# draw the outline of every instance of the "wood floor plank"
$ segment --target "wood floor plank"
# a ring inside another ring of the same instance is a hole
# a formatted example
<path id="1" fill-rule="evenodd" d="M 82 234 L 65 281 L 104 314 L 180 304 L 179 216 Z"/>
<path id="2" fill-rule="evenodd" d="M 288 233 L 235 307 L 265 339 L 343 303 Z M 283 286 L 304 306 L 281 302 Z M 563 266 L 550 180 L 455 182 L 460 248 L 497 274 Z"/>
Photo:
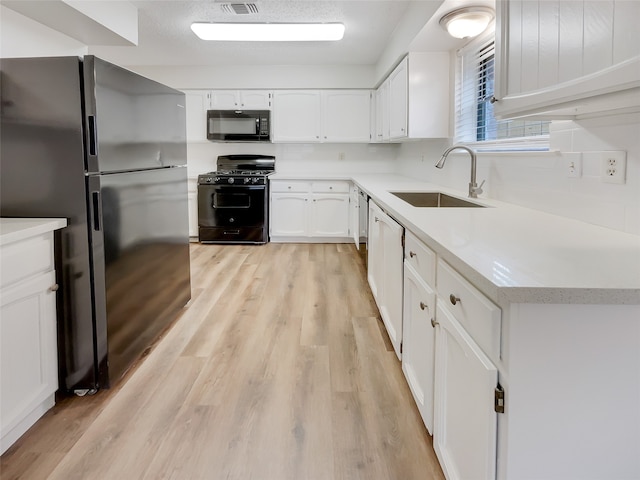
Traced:
<path id="1" fill-rule="evenodd" d="M 87 398 L 64 398 L 1 457 L 1 479 L 118 479 L 295 480 L 373 479 L 439 480 L 443 478 L 427 434 L 381 322 L 366 282 L 366 273 L 360 256 L 352 245 L 320 244 L 214 245 L 191 244 L 192 299 L 173 326 L 116 386 Z"/>

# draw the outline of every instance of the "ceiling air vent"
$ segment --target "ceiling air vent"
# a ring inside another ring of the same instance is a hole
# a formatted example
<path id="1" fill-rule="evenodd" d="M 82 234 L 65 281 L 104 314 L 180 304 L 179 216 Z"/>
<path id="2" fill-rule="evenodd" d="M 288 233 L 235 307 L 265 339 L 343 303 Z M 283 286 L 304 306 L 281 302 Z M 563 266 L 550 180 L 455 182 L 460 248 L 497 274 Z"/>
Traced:
<path id="1" fill-rule="evenodd" d="M 250 14 L 254 14 L 258 13 L 258 6 L 254 3 L 226 3 L 221 5 L 222 11 L 229 14 L 242 15 Z"/>

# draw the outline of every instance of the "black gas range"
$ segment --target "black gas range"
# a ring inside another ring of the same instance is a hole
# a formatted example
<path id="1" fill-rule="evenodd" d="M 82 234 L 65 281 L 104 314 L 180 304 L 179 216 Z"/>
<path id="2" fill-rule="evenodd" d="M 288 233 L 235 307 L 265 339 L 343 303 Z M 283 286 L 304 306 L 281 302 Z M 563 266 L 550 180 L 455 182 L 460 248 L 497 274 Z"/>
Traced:
<path id="1" fill-rule="evenodd" d="M 268 176 L 275 172 L 275 157 L 262 155 L 226 155 L 218 157 L 215 171 L 198 176 L 198 210 L 199 240 L 203 243 L 246 243 L 259 244 L 268 242 Z"/>

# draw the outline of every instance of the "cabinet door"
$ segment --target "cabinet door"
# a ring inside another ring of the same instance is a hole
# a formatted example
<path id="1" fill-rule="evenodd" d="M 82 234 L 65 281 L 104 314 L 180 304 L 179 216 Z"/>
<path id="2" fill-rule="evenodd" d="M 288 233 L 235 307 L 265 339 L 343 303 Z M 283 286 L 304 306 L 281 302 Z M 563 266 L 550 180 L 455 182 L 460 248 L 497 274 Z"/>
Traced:
<path id="1" fill-rule="evenodd" d="M 311 91 L 299 90 L 289 91 L 283 90 L 274 93 L 274 100 L 272 120 L 273 142 L 303 142 L 307 143 L 320 142 L 321 125 L 320 121 L 321 103 L 321 96 L 319 91 Z"/>
<path id="2" fill-rule="evenodd" d="M 13 429 L 39 405 L 56 391 L 58 386 L 57 357 L 56 312 L 55 293 L 50 290 L 55 283 L 55 272 L 48 272 L 21 283 L 19 285 L 3 289 L 0 306 L 0 362 L 2 387 L 0 391 L 0 417 L 3 448 L 18 438 L 11 438 Z M 23 429 L 19 434 L 25 433 Z"/>
<path id="3" fill-rule="evenodd" d="M 350 189 L 349 210 L 350 219 L 349 222 L 349 226 L 350 232 L 355 244 L 356 249 L 360 250 L 360 244 L 359 237 L 360 227 L 359 222 L 360 218 L 359 207 L 359 198 L 358 189 L 355 185 L 351 185 Z"/>
<path id="4" fill-rule="evenodd" d="M 373 201 L 369 201 L 368 230 L 367 276 L 369 285 L 375 300 L 380 309 L 380 296 L 381 292 L 380 288 L 382 275 L 382 269 L 383 261 L 381 239 L 381 225 L 380 220 L 382 212 Z"/>
<path id="5" fill-rule="evenodd" d="M 397 356 L 401 358 L 403 289 L 402 285 L 403 275 L 403 249 L 402 245 L 403 227 L 386 214 L 382 217 L 381 226 L 381 237 L 383 262 L 382 283 L 382 294 L 383 300 L 380 309 L 381 316 Z"/>
<path id="6" fill-rule="evenodd" d="M 271 210 L 270 221 L 270 234 L 273 236 L 306 236 L 308 233 L 307 221 L 308 217 L 308 208 L 309 194 L 295 193 L 290 194 L 286 193 L 271 193 L 270 210 Z"/>
<path id="7" fill-rule="evenodd" d="M 404 272 L 404 298 L 402 327 L 403 333 L 402 368 L 425 425 L 430 434 L 433 434 L 434 371 L 435 359 L 435 329 L 432 321 L 435 317 L 435 293 L 417 274 L 405 261 Z"/>
<path id="8" fill-rule="evenodd" d="M 497 383 L 497 369 L 450 313 L 438 305 L 437 309 L 435 403 L 434 448 L 446 477 L 451 480 L 464 479 L 485 480 L 494 480 L 496 475 L 496 438 L 497 420 L 494 408 L 494 393 Z"/>
<path id="9" fill-rule="evenodd" d="M 210 109 L 235 109 L 240 107 L 240 103 L 239 92 L 236 90 L 214 90 L 210 92 Z"/>
<path id="10" fill-rule="evenodd" d="M 310 236 L 315 237 L 349 237 L 349 196 L 346 194 L 337 195 L 333 194 L 312 194 L 312 205 L 311 218 L 312 224 Z"/>
<path id="11" fill-rule="evenodd" d="M 389 133 L 390 139 L 396 139 L 405 138 L 407 134 L 408 100 L 408 61 L 406 57 L 389 76 Z"/>
<path id="12" fill-rule="evenodd" d="M 525 2 L 509 0 L 496 3 L 496 96 L 499 101 L 494 104 L 497 118 L 514 118 L 526 115 L 538 115 L 542 118 L 551 118 L 555 115 L 566 116 L 605 111 L 638 109 L 640 102 L 637 90 L 640 83 L 640 30 L 636 24 L 640 14 L 640 2 L 608 0 L 596 1 L 555 1 L 533 0 Z"/>
<path id="13" fill-rule="evenodd" d="M 370 123 L 371 109 L 371 92 L 367 90 L 337 90 L 335 91 L 322 91 L 322 142 L 347 142 L 354 143 L 361 142 L 368 143 L 371 139 Z"/>
<path id="14" fill-rule="evenodd" d="M 263 90 L 240 90 L 240 107 L 247 109 L 270 110 L 271 108 L 272 92 Z"/>
<path id="15" fill-rule="evenodd" d="M 189 237 L 198 237 L 198 209 L 197 186 L 197 179 L 191 179 L 191 177 L 188 181 L 188 203 L 189 225 Z"/>
<path id="16" fill-rule="evenodd" d="M 208 91 L 184 91 L 186 104 L 186 134 L 187 142 L 206 142 L 206 115 L 209 102 Z"/>
<path id="17" fill-rule="evenodd" d="M 385 80 L 376 91 L 376 142 L 389 142 L 389 81 Z"/>

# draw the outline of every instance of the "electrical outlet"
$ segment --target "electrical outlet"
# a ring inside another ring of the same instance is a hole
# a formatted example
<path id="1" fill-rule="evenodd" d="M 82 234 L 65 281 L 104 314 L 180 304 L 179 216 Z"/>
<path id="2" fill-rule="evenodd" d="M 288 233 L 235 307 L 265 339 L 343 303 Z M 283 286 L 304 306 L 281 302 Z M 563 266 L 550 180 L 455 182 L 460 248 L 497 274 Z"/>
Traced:
<path id="1" fill-rule="evenodd" d="M 603 151 L 601 158 L 602 166 L 601 181 L 607 183 L 624 184 L 626 180 L 626 151 Z"/>

